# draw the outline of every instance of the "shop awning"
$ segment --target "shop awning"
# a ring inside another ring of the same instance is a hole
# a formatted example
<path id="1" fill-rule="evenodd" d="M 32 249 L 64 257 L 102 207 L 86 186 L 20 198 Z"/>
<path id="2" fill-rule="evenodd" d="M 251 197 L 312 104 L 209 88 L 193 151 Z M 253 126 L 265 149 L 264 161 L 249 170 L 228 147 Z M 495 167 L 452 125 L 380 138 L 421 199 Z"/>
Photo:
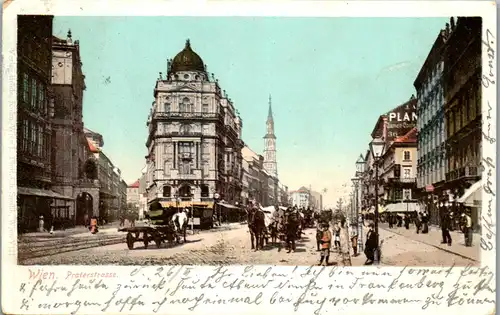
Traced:
<path id="1" fill-rule="evenodd" d="M 213 202 L 187 201 L 175 202 L 177 201 L 163 201 L 159 203 L 165 208 L 169 207 L 173 207 L 177 208 L 177 207 L 181 208 L 200 207 L 213 208 Z"/>
<path id="2" fill-rule="evenodd" d="M 465 193 L 456 201 L 470 207 L 477 206 L 478 203 L 481 204 L 482 198 L 482 181 L 478 181 L 475 183 L 465 191 Z"/>
<path id="3" fill-rule="evenodd" d="M 18 194 L 20 195 L 35 196 L 49 198 L 67 200 L 74 200 L 75 198 L 63 195 L 55 192 L 51 190 L 47 190 L 28 187 L 18 187 Z"/>
<path id="4" fill-rule="evenodd" d="M 387 212 L 413 212 L 418 210 L 418 204 L 414 202 L 410 202 L 406 203 L 407 202 L 400 202 L 402 203 L 397 203 L 389 204 L 385 207 L 387 207 Z"/>

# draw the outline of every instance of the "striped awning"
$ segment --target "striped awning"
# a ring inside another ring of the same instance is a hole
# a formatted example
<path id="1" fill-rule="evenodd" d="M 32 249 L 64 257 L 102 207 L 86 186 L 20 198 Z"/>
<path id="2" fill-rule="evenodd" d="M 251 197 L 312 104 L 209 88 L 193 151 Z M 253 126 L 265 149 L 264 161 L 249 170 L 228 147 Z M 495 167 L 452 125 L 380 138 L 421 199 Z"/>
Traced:
<path id="1" fill-rule="evenodd" d="M 406 203 L 407 202 L 403 202 L 399 203 L 387 204 L 387 212 L 413 212 L 419 210 L 419 208 L 418 204 L 414 202 L 410 202 Z"/>
<path id="2" fill-rule="evenodd" d="M 189 201 L 183 201 L 179 202 L 173 201 L 162 201 L 161 203 L 162 207 L 168 208 L 166 207 L 177 207 L 181 208 L 200 207 L 213 208 L 214 203 L 212 202 Z"/>

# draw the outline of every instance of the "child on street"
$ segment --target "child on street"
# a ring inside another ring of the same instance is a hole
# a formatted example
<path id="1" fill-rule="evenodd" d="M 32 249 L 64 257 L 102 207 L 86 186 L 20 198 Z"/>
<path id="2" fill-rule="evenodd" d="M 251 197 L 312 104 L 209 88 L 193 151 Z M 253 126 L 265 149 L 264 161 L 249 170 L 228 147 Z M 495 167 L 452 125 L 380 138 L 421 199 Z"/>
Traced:
<path id="1" fill-rule="evenodd" d="M 328 223 L 324 223 L 322 229 L 322 236 L 320 241 L 321 245 L 321 253 L 319 266 L 323 265 L 323 261 L 325 261 L 325 265 L 328 266 L 329 261 L 330 249 L 331 245 L 332 235 L 329 229 L 329 225 Z"/>

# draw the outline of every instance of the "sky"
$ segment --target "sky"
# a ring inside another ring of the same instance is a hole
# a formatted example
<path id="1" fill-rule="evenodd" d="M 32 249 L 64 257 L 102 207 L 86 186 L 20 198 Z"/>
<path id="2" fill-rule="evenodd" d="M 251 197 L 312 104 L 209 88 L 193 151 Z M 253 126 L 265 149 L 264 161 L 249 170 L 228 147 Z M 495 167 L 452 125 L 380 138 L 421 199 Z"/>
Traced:
<path id="1" fill-rule="evenodd" d="M 271 94 L 277 142 L 278 179 L 292 191 L 306 185 L 317 191 L 327 190 L 323 198 L 323 204 L 333 206 L 338 198 L 348 196 L 355 170 L 355 162 L 360 154 L 366 152 L 372 131 L 379 115 L 407 101 L 415 91 L 413 83 L 438 34 L 449 18 L 337 18 L 225 17 L 54 17 L 54 35 L 65 39 L 69 28 L 74 40 L 79 40 L 86 85 L 83 102 L 84 126 L 103 135 L 104 141 L 103 151 L 119 167 L 126 182 L 131 183 L 138 179 L 145 164 L 147 130 L 146 122 L 153 100 L 153 90 L 160 71 L 166 73 L 167 61 L 183 49 L 186 39 L 190 39 L 192 49 L 199 54 L 207 65 L 207 71 L 214 74 L 221 86 L 233 101 L 243 120 L 243 140 L 255 152 L 262 154 L 268 109 L 268 99 Z"/>

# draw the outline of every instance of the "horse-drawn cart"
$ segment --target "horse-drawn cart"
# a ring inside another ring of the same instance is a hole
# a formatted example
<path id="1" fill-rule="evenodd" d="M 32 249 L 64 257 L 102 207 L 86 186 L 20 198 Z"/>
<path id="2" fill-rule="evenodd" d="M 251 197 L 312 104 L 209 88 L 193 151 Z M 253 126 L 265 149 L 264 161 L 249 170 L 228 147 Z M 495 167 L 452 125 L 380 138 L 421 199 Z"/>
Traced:
<path id="1" fill-rule="evenodd" d="M 134 248 L 134 243 L 142 241 L 146 250 L 150 242 L 154 242 L 159 249 L 162 242 L 167 241 L 171 243 L 176 239 L 176 234 L 170 226 L 141 226 L 139 227 L 132 227 L 122 228 L 117 231 L 123 232 L 127 232 L 126 239 L 127 246 L 130 250 Z"/>

